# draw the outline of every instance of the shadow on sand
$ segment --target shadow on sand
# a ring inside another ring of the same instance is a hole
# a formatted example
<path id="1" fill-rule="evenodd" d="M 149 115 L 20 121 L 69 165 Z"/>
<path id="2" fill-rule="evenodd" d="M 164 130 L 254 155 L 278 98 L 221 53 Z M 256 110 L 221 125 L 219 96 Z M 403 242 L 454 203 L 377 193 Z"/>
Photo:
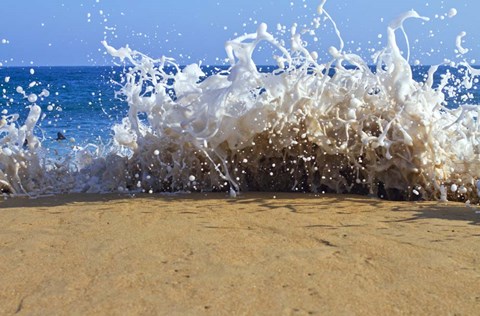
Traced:
<path id="1" fill-rule="evenodd" d="M 32 208 L 45 210 L 46 209 L 76 204 L 95 203 L 101 208 L 104 203 L 110 202 L 127 203 L 132 199 L 144 199 L 147 204 L 149 200 L 165 202 L 174 201 L 183 201 L 188 202 L 203 201 L 203 206 L 213 211 L 224 203 L 235 204 L 251 213 L 282 209 L 287 209 L 292 212 L 311 213 L 319 212 L 317 206 L 322 206 L 322 210 L 333 210 L 346 214 L 357 212 L 356 206 L 369 206 L 375 208 L 391 208 L 391 212 L 411 212 L 411 217 L 398 221 L 405 222 L 419 221 L 426 219 L 437 219 L 453 221 L 462 221 L 472 225 L 480 225 L 480 214 L 475 212 L 475 208 L 469 208 L 460 203 L 451 203 L 445 204 L 433 202 L 393 202 L 365 196 L 328 194 L 322 195 L 307 193 L 250 192 L 240 194 L 237 198 L 230 198 L 224 193 L 186 193 L 164 194 L 80 194 L 55 195 L 33 198 L 20 197 L 8 198 L 0 202 L 0 211 L 7 209 L 27 209 Z"/>

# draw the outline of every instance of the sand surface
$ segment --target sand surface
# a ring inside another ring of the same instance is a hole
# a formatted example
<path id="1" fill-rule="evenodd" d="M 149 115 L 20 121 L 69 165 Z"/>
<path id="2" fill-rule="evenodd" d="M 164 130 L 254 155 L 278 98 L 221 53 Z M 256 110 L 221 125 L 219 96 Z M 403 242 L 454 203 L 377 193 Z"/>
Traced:
<path id="1" fill-rule="evenodd" d="M 197 315 L 202 314 L 221 315 L 323 315 L 327 314 L 360 315 L 424 314 L 447 315 L 477 315 L 480 311 L 480 215 L 460 204 L 440 204 L 433 202 L 389 202 L 354 196 L 320 196 L 301 194 L 247 194 L 235 199 L 226 198 L 224 194 L 199 194 L 168 196 L 71 195 L 50 197 L 33 200 L 19 198 L 0 201 L 0 314 L 83 315 L 88 314 Z"/>

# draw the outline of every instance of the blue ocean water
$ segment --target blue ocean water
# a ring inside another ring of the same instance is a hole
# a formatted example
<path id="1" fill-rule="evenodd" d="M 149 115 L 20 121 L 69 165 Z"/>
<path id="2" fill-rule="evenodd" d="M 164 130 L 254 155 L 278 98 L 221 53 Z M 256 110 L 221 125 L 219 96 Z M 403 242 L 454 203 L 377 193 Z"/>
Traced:
<path id="1" fill-rule="evenodd" d="M 119 122 L 127 114 L 128 106 L 124 100 L 116 97 L 115 93 L 121 86 L 115 83 L 120 81 L 120 77 L 124 69 L 120 67 L 9 67 L 0 69 L 0 89 L 3 93 L 0 102 L 0 111 L 3 115 L 16 113 L 21 114 L 18 123 L 22 125 L 28 114 L 30 102 L 15 90 L 20 85 L 28 94 L 33 93 L 39 94 L 44 88 L 50 92 L 50 96 L 38 99 L 37 104 L 41 106 L 44 115 L 36 128 L 36 134 L 42 138 L 44 147 L 72 146 L 74 145 L 83 146 L 89 143 L 108 143 L 111 138 L 113 124 Z M 480 104 L 480 86 L 477 81 L 471 90 L 465 91 L 460 88 L 460 92 L 450 97 L 446 91 L 446 100 L 450 109 L 463 104 Z M 463 68 L 452 68 L 444 66 L 435 75 L 434 86 L 439 84 L 443 74 L 449 72 L 460 76 Z M 419 82 L 424 82 L 429 66 L 413 66 L 414 79 Z M 205 66 L 201 68 L 207 75 L 227 69 L 223 66 Z M 259 66 L 260 72 L 270 72 L 276 68 L 270 66 Z M 58 131 L 63 134 L 67 140 L 60 142 L 56 140 Z M 32 82 L 37 82 L 35 86 L 28 88 Z M 9 76 L 9 80 L 4 79 Z"/>
<path id="2" fill-rule="evenodd" d="M 44 115 L 38 125 L 37 134 L 42 136 L 47 141 L 57 139 L 57 133 L 61 132 L 68 139 L 75 138 L 75 142 L 81 145 L 90 142 L 95 142 L 99 137 L 106 141 L 109 137 L 110 130 L 113 123 L 118 121 L 125 115 L 127 108 L 126 103 L 115 98 L 115 87 L 111 81 L 118 79 L 115 68 L 109 67 L 45 67 L 23 68 L 12 67 L 0 69 L 1 87 L 6 90 L 0 102 L 1 111 L 5 109 L 10 113 L 20 113 L 19 123 L 23 123 L 28 113 L 29 101 L 16 91 L 16 87 L 20 86 L 24 88 L 27 94 L 32 93 L 39 94 L 44 88 L 51 92 L 49 96 L 38 100 L 37 104 L 41 106 Z M 38 85 L 28 89 L 29 83 L 36 81 Z M 4 77 L 10 77 L 9 83 L 5 83 Z M 34 74 L 30 74 L 30 69 L 34 69 Z"/>

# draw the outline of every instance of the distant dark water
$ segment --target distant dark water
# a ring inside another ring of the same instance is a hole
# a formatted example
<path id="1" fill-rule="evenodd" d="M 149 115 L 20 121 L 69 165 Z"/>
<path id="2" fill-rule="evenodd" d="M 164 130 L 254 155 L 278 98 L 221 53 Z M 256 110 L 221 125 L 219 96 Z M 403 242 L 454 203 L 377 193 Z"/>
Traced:
<path id="1" fill-rule="evenodd" d="M 29 93 L 39 93 L 44 89 L 50 90 L 50 96 L 46 98 L 37 100 L 37 104 L 41 106 L 45 116 L 38 125 L 37 134 L 45 139 L 44 143 L 48 146 L 48 142 L 54 142 L 58 132 L 62 132 L 69 141 L 72 137 L 76 141 L 69 144 L 85 145 L 90 142 L 97 143 L 99 138 L 106 143 L 111 137 L 111 128 L 114 123 L 120 122 L 122 118 L 126 116 L 128 110 L 126 102 L 115 97 L 115 92 L 121 88 L 112 82 L 120 80 L 120 75 L 123 71 L 123 67 L 10 67 L 8 68 L 0 68 L 0 91 L 2 92 L 0 102 L 0 111 L 6 111 L 10 114 L 16 113 L 20 114 L 19 122 L 23 123 L 28 113 L 29 102 L 21 95 L 15 91 L 17 86 L 21 86 Z M 447 97 L 448 107 L 456 107 L 462 103 L 480 104 L 480 87 L 478 81 L 469 92 L 460 89 L 460 93 L 452 97 Z M 415 80 L 420 82 L 424 81 L 429 68 L 428 66 L 412 66 Z M 450 72 L 458 76 L 463 69 L 441 67 L 435 76 L 434 87 L 440 83 L 442 74 Z M 221 66 L 210 66 L 201 68 L 207 75 L 228 69 Z M 261 72 L 270 72 L 276 68 L 270 66 L 258 66 Z M 35 87 L 27 88 L 32 81 L 38 82 Z M 469 100 L 461 95 L 467 95 L 469 93 Z M 4 77 L 11 77 L 7 83 Z M 30 74 L 30 69 L 34 69 L 34 74 Z"/>

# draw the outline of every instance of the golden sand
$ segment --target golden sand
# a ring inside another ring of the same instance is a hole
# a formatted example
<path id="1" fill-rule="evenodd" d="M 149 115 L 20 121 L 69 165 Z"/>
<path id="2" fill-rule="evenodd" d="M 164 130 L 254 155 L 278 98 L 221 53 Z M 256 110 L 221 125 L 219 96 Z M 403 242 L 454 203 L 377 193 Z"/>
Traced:
<path id="1" fill-rule="evenodd" d="M 397 314 L 474 315 L 480 313 L 480 215 L 460 204 L 440 204 L 433 202 L 391 202 L 354 196 L 319 196 L 302 194 L 248 193 L 233 200 L 223 194 L 158 195 L 131 197 L 115 195 L 72 195 L 48 197 L 34 200 L 18 198 L 0 201 L 0 314 L 76 314 L 141 315 L 172 314 L 321 315 L 331 314 L 388 315 Z"/>

